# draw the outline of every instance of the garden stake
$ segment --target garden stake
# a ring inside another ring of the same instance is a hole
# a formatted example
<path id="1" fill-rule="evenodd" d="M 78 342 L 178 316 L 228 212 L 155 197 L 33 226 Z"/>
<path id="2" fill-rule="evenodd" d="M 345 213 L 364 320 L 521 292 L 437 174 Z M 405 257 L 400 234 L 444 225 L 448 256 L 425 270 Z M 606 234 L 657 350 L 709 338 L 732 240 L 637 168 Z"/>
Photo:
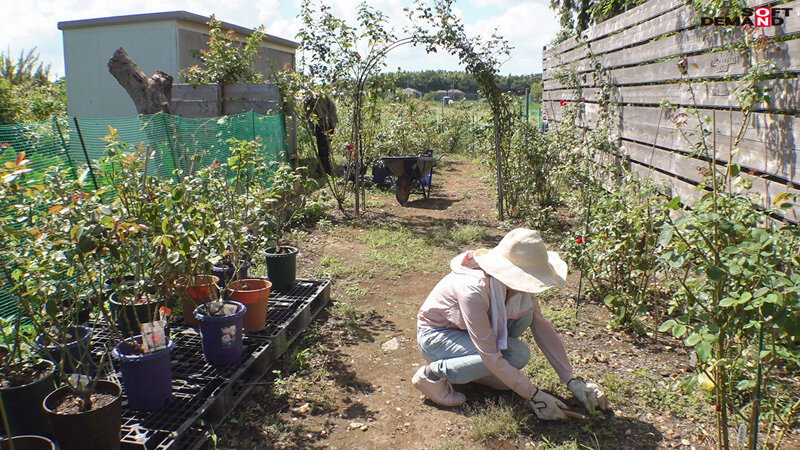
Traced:
<path id="1" fill-rule="evenodd" d="M 753 404 L 751 424 L 751 436 L 749 448 L 752 450 L 757 450 L 759 418 L 760 411 L 762 376 L 762 372 L 761 353 L 763 349 L 763 324 L 759 328 L 759 333 L 758 337 L 759 341 L 757 357 L 757 376 Z"/>
<path id="2" fill-rule="evenodd" d="M 578 318 L 579 309 L 581 297 L 582 286 L 582 282 L 584 274 L 583 270 L 581 268 L 580 272 L 579 283 L 577 295 L 576 300 L 576 307 L 575 318 Z M 586 208 L 587 208 L 585 221 L 584 236 L 588 236 L 591 205 L 590 201 L 586 201 Z M 588 194 L 586 194 L 586 187 L 584 184 L 584 193 L 583 197 L 588 200 Z"/>

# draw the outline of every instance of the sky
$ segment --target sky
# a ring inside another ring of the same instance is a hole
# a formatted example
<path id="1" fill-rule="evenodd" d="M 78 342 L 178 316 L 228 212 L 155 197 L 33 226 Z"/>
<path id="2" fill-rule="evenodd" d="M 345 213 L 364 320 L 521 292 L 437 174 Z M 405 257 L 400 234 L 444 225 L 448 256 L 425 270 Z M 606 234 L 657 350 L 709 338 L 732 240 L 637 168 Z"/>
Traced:
<path id="1" fill-rule="evenodd" d="M 268 34 L 294 40 L 301 23 L 297 16 L 300 4 L 299 0 L 114 0 L 0 0 L 0 9 L 6 19 L 0 29 L 0 51 L 15 56 L 36 46 L 41 61 L 51 64 L 53 78 L 64 75 L 62 32 L 57 27 L 57 22 L 112 16 L 182 10 L 206 16 L 214 13 L 219 20 L 250 28 L 264 24 Z M 552 40 L 558 30 L 558 21 L 549 6 L 549 0 L 456 0 L 455 12 L 460 15 L 470 36 L 490 36 L 495 29 L 513 46 L 511 55 L 500 67 L 501 75 L 541 73 L 541 59 L 542 47 Z M 457 58 L 441 53 L 426 55 L 423 48 L 406 46 L 390 52 L 385 71 L 416 71 L 430 69 L 461 70 Z M 369 4 L 385 13 L 397 36 L 403 36 L 402 29 L 407 22 L 403 8 L 411 6 L 412 0 L 370 0 Z M 357 7 L 361 0 L 328 0 L 335 15 L 353 24 Z"/>

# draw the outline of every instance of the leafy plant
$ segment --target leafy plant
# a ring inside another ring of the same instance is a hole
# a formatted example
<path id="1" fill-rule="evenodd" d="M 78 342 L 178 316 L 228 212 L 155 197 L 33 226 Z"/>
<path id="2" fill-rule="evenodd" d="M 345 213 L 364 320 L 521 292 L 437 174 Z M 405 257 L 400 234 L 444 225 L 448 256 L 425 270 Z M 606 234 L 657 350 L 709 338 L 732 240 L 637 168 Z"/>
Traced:
<path id="1" fill-rule="evenodd" d="M 181 70 L 179 74 L 184 81 L 193 85 L 209 83 L 229 84 L 236 83 L 254 83 L 262 80 L 263 76 L 252 68 L 262 41 L 265 37 L 263 25 L 256 29 L 241 43 L 233 30 L 223 30 L 221 22 L 212 14 L 208 23 L 210 29 L 207 44 L 208 48 L 195 51 L 194 56 L 200 60 L 200 65 L 195 65 Z"/>

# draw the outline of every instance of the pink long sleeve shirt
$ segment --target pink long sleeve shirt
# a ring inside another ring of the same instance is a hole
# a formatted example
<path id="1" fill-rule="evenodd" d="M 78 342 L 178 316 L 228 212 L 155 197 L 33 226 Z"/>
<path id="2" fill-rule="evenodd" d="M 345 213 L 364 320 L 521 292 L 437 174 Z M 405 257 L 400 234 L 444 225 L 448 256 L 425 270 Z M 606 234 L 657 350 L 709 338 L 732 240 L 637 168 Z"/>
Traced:
<path id="1" fill-rule="evenodd" d="M 433 289 L 419 310 L 417 317 L 418 327 L 432 327 L 455 328 L 467 331 L 486 367 L 505 384 L 525 399 L 530 399 L 536 390 L 525 375 L 505 360 L 497 346 L 497 335 L 491 326 L 489 275 L 479 268 L 472 258 L 472 252 L 465 252 L 456 257 L 450 262 L 451 273 L 444 277 Z M 562 382 L 566 383 L 574 376 L 560 339 L 549 321 L 542 316 L 536 296 L 531 295 L 532 307 L 514 314 L 509 313 L 509 319 L 519 318 L 532 310 L 534 314 L 531 330 L 537 345 L 554 368 Z"/>

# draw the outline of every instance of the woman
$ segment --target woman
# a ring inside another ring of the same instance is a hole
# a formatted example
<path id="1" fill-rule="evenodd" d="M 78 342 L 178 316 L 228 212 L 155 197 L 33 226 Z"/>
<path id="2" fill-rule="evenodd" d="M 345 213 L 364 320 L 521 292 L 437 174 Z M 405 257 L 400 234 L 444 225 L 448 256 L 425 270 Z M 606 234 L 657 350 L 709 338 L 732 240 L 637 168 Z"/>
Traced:
<path id="1" fill-rule="evenodd" d="M 539 303 L 533 295 L 554 287 L 564 288 L 568 265 L 554 252 L 549 252 L 537 231 L 519 228 L 508 233 L 494 249 L 464 252 L 450 261 L 451 272 L 436 285 L 418 312 L 418 343 L 422 354 L 429 364 L 420 368 L 412 378 L 412 384 L 434 402 L 444 406 L 458 406 L 466 401 L 465 395 L 453 390 L 452 384 L 476 382 L 498 389 L 512 389 L 528 401 L 539 418 L 553 420 L 575 417 L 561 401 L 535 387 L 520 371 L 530 358 L 530 350 L 518 337 L 529 327 L 537 345 L 571 392 L 592 412 L 595 408 L 608 409 L 607 399 L 599 387 L 574 376 L 562 343 L 551 323 L 541 315 Z"/>

